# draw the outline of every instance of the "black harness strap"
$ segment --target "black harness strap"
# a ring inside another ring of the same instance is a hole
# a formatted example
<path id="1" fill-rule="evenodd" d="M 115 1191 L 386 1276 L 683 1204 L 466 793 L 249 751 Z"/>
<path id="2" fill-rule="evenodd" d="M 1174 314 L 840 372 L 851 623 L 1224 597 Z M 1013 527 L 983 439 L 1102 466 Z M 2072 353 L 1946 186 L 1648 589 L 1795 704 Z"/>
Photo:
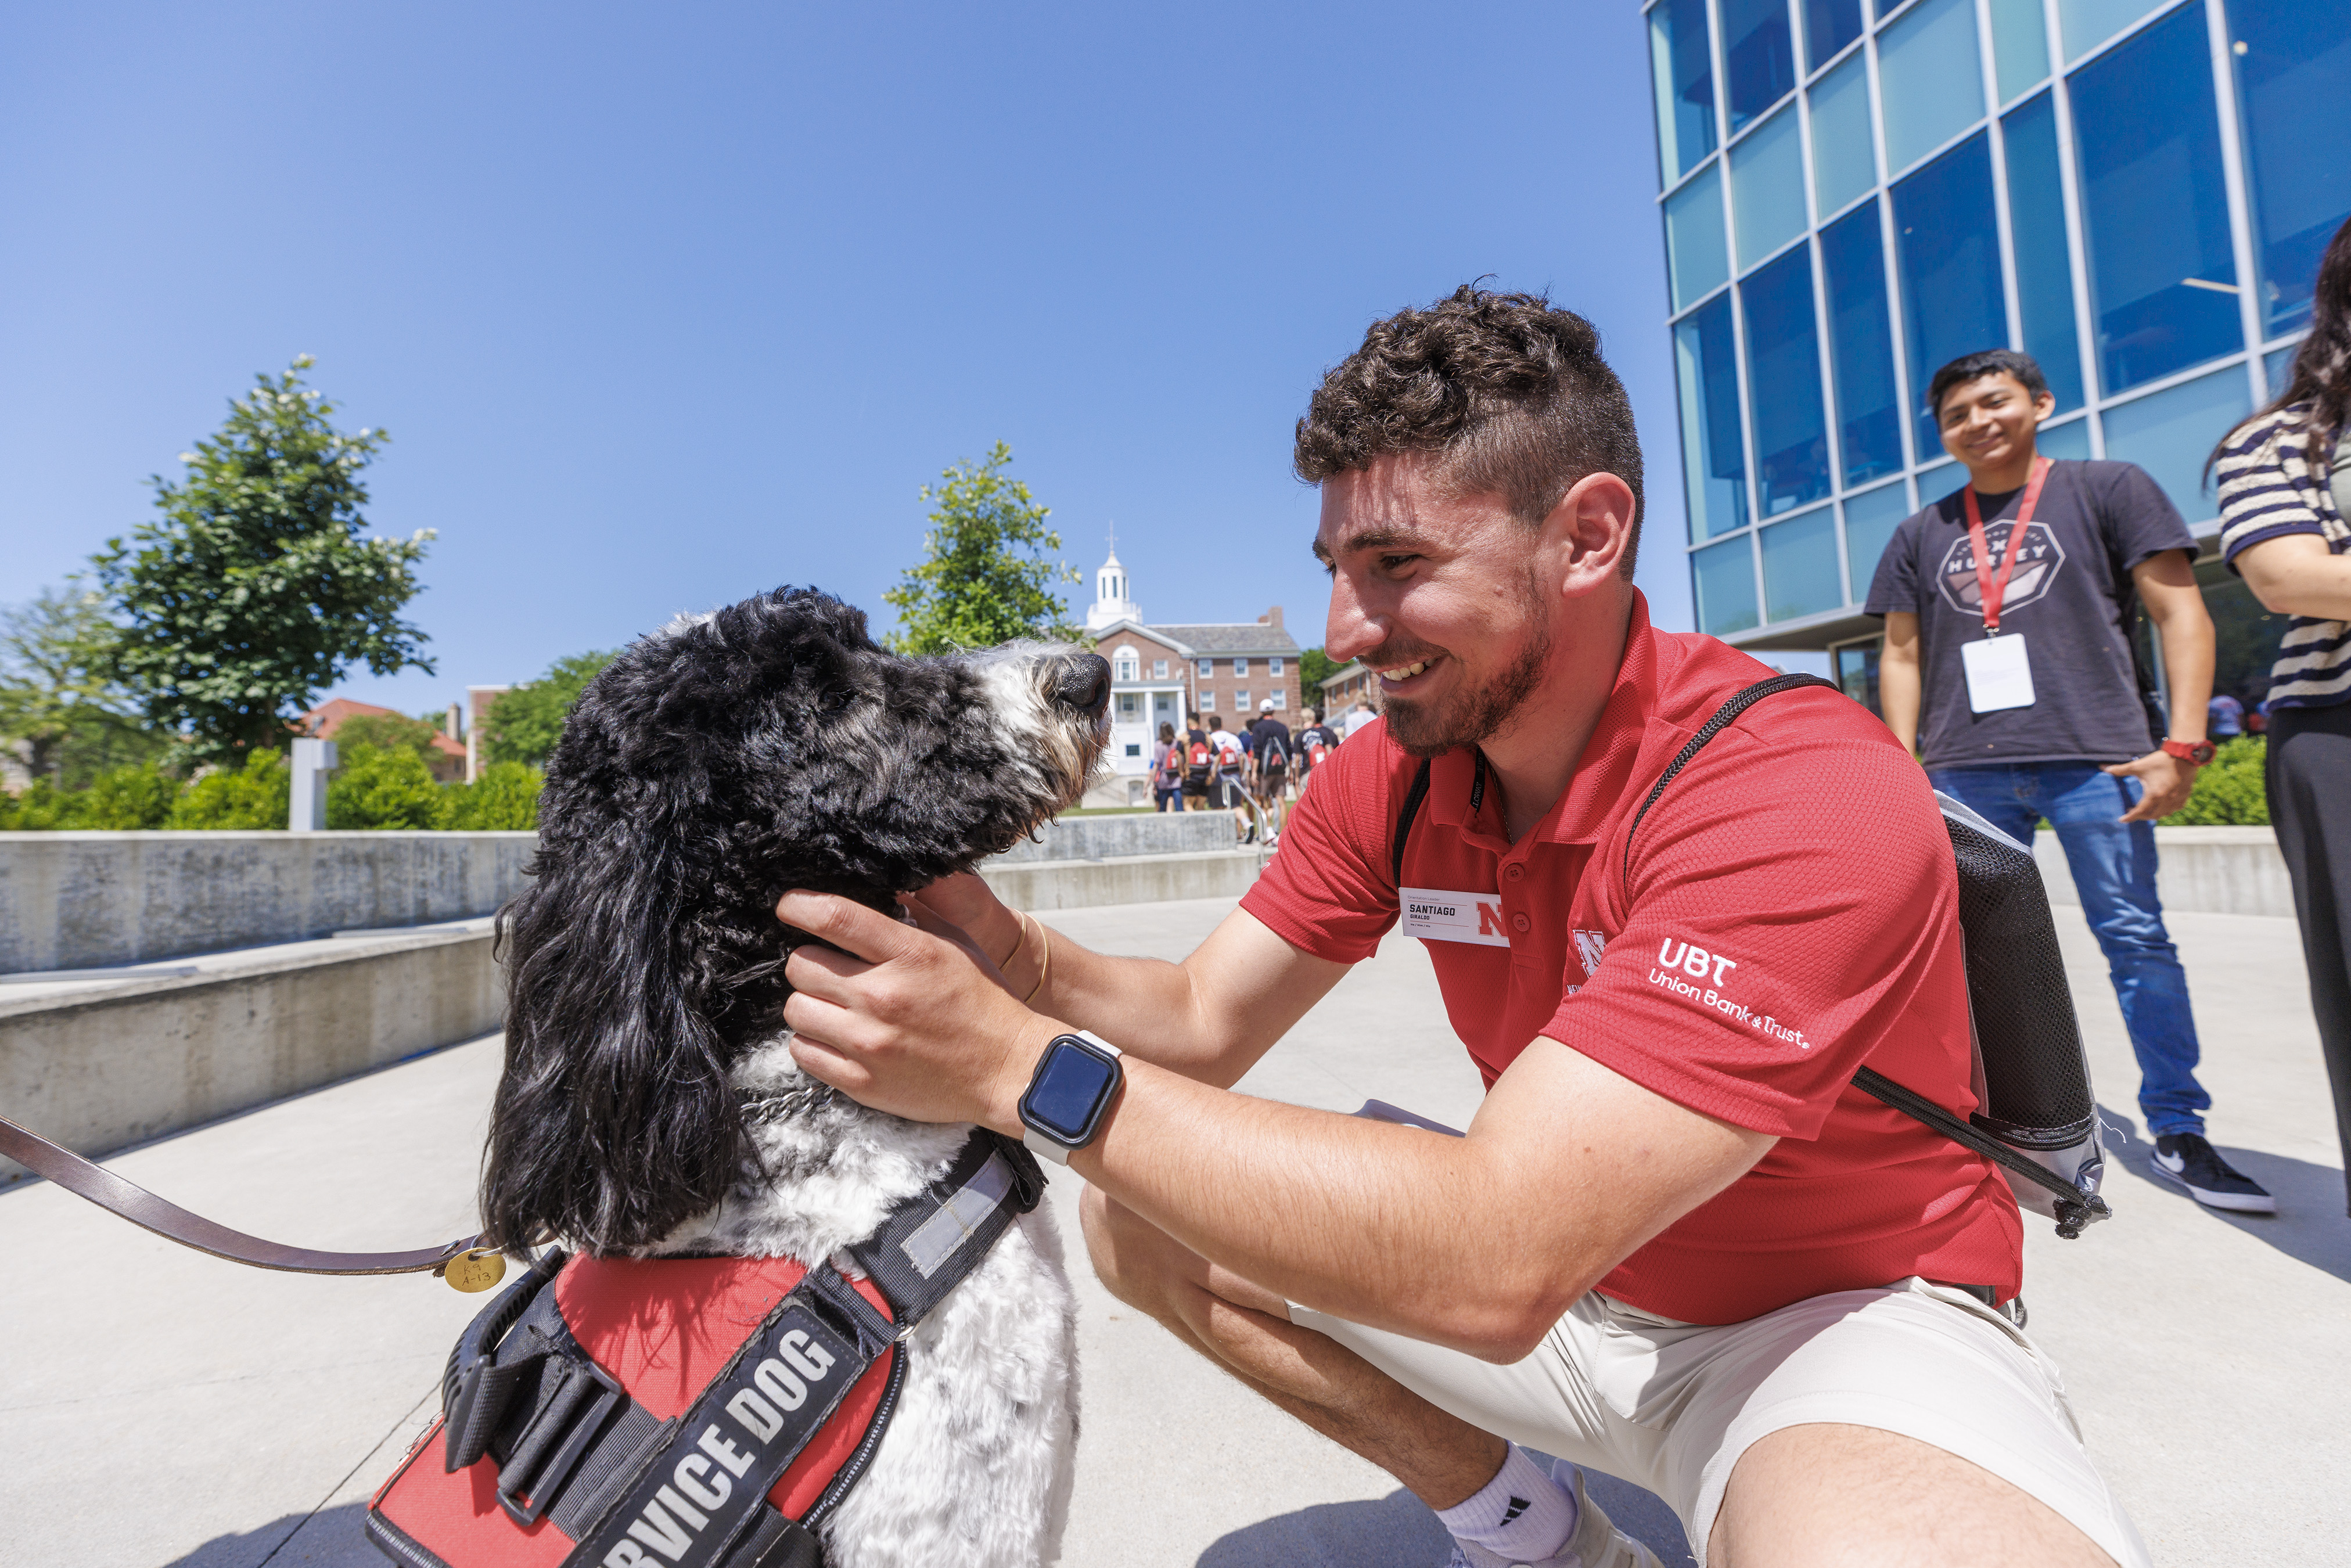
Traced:
<path id="1" fill-rule="evenodd" d="M 873 1236 L 847 1249 L 891 1303 L 900 1322 L 920 1320 L 967 1273 L 1019 1214 L 1032 1210 L 1041 1197 L 1045 1179 L 1033 1155 L 1023 1145 L 984 1129 L 969 1141 L 948 1169 L 930 1184 L 919 1200 L 900 1206 Z"/>
<path id="2" fill-rule="evenodd" d="M 2112 1213 L 2103 1197 L 2067 1180 L 1961 1119 L 1938 1104 L 1865 1066 L 1855 1074 L 1852 1083 L 1886 1104 L 2053 1193 L 2056 1199 L 2057 1234 L 2065 1239 L 2077 1238 L 2085 1225 Z M 1725 703 L 1696 732 L 1665 768 L 1636 811 L 1625 837 L 1622 872 L 1628 893 L 1632 842 L 1648 810 L 1699 749 L 1754 703 L 1780 692 L 1812 686 L 1842 691 L 1834 683 L 1813 674 L 1782 674 L 1743 688 Z M 1430 763 L 1425 760 L 1420 765 L 1398 817 L 1392 850 L 1395 879 L 1400 889 L 1406 839 L 1429 787 Z M 1477 782 L 1481 793 L 1484 777 L 1481 754 Z"/>

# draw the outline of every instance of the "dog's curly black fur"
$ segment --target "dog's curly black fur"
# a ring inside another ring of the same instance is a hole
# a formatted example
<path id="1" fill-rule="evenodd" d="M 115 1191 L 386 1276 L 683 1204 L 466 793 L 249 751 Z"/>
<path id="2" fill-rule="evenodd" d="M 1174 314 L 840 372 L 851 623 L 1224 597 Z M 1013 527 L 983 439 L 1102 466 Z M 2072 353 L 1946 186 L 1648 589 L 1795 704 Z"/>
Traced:
<path id="1" fill-rule="evenodd" d="M 792 886 L 840 894 L 876 907 L 1009 846 L 1079 793 L 1106 734 L 1107 667 L 1095 656 L 1035 643 L 970 656 L 902 658 L 872 641 L 862 612 L 814 591 L 785 588 L 672 626 L 626 649 L 582 694 L 549 766 L 532 885 L 502 914 L 499 935 L 508 981 L 506 1070 L 496 1093 L 482 1186 L 485 1244 L 519 1249 L 552 1235 L 595 1253 L 639 1251 L 717 1201 L 742 1171 L 742 1123 L 727 1071 L 748 1046 L 778 1032 L 791 934 L 775 919 L 776 899 Z"/>

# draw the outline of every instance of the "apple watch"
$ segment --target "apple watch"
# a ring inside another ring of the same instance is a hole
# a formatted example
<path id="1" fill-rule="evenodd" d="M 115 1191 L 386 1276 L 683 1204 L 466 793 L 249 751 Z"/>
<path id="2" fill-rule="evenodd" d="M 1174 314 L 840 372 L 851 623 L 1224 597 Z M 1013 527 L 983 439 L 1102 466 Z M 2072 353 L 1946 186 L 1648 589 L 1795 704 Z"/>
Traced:
<path id="1" fill-rule="evenodd" d="M 1025 1129 L 1024 1143 L 1034 1155 L 1065 1166 L 1071 1152 L 1088 1145 L 1098 1134 L 1103 1118 L 1123 1079 L 1119 1050 L 1089 1031 L 1057 1035 L 1040 1058 L 1029 1085 L 1017 1106 Z"/>
<path id="2" fill-rule="evenodd" d="M 2210 764 L 2217 749 L 2209 740 L 2191 743 L 2167 738 L 2161 744 L 2161 749 L 2168 755 L 2180 760 L 2187 760 L 2199 767 Z"/>

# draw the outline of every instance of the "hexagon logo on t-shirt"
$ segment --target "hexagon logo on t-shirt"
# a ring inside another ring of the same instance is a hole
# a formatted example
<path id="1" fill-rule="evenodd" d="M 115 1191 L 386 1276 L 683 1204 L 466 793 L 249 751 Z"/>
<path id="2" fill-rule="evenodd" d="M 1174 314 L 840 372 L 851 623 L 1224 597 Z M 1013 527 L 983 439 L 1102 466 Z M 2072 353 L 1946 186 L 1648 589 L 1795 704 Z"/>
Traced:
<path id="1" fill-rule="evenodd" d="M 2046 596 L 2065 563 L 2065 554 L 2055 532 L 2037 519 L 2031 524 L 2001 599 L 2002 619 Z M 1962 531 L 1953 542 L 1937 570 L 1937 580 L 1941 596 L 1951 609 L 1972 619 L 1981 619 L 1982 601 L 1970 535 Z M 1987 548 L 1995 578 L 2006 554 L 2013 518 L 1985 524 Z"/>

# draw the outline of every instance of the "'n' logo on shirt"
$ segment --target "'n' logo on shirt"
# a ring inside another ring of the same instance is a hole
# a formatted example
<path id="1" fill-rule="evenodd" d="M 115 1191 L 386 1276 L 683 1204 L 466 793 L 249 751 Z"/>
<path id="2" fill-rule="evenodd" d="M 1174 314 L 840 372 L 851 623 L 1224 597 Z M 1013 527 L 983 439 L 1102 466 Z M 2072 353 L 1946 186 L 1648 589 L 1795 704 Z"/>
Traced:
<path id="1" fill-rule="evenodd" d="M 1584 976 L 1588 979 L 1594 976 L 1607 942 L 1607 936 L 1603 932 L 1577 929 L 1572 933 Z"/>

